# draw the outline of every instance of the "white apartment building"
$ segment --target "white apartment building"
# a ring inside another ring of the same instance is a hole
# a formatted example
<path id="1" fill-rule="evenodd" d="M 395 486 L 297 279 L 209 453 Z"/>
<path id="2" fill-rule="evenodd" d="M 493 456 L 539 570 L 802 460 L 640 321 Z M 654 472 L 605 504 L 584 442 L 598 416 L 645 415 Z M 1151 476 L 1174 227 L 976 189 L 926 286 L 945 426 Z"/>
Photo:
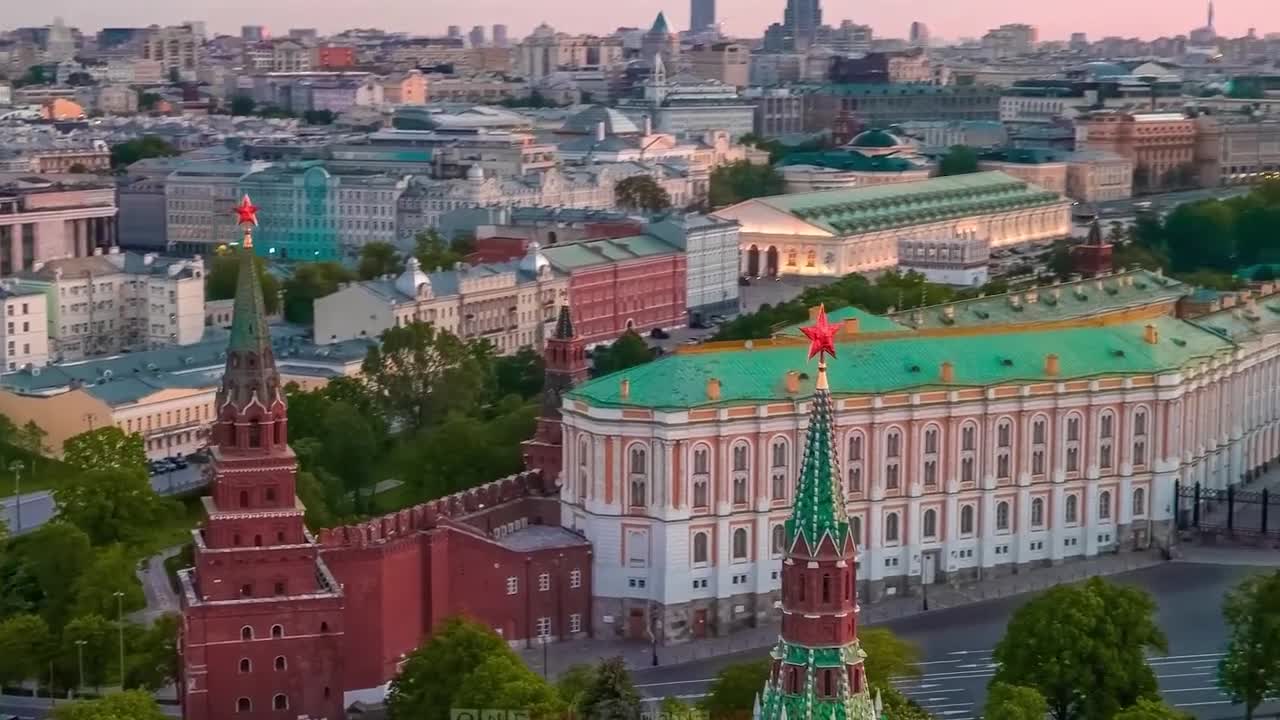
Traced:
<path id="1" fill-rule="evenodd" d="M 46 366 L 49 359 L 47 329 L 47 315 L 45 293 L 43 289 L 11 278 L 0 282 L 0 367 L 12 371 L 22 368 Z"/>
<path id="2" fill-rule="evenodd" d="M 200 64 L 202 51 L 202 42 L 189 26 L 160 27 L 150 29 L 143 45 L 143 58 L 159 62 L 167 76 L 176 71 L 180 79 L 192 81 L 196 79 Z"/>
<path id="3" fill-rule="evenodd" d="M 199 257 L 192 259 L 161 258 L 154 254 L 121 253 L 113 247 L 110 252 L 89 257 L 53 260 L 37 265 L 32 272 L 23 274 L 22 279 L 27 286 L 44 290 L 47 306 L 48 354 L 53 361 L 73 361 L 95 356 L 192 344 L 201 341 L 204 331 L 204 263 Z"/>

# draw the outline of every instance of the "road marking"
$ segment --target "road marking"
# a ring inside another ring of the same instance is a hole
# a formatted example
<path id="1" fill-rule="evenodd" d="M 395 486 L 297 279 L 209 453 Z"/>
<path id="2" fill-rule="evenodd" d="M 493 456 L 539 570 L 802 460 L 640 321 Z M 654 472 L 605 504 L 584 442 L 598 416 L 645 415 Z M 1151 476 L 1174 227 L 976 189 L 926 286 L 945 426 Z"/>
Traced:
<path id="1" fill-rule="evenodd" d="M 1155 661 L 1179 659 L 1192 658 L 1214 658 L 1221 657 L 1226 653 L 1207 653 L 1203 654 L 1174 655 L 1158 656 L 1153 656 L 1148 658 L 1149 662 Z"/>
<path id="2" fill-rule="evenodd" d="M 990 653 L 992 652 L 991 648 L 986 650 L 968 650 L 952 651 L 947 654 L 954 655 L 964 655 L 980 653 Z"/>
<path id="3" fill-rule="evenodd" d="M 1190 707 L 1210 705 L 1230 704 L 1231 700 L 1218 700 L 1214 701 L 1207 701 L 1188 703 L 1179 703 L 1174 706 L 1178 707 Z"/>
<path id="4" fill-rule="evenodd" d="M 1189 677 L 1199 677 L 1209 675 L 1211 673 L 1201 672 L 1195 672 L 1191 673 L 1184 673 L 1165 675 L 1157 675 L 1156 677 L 1160 679 L 1167 679 Z"/>
<path id="5" fill-rule="evenodd" d="M 1201 666 L 1193 667 L 1192 670 L 1214 670 L 1218 669 L 1216 665 L 1203 665 Z"/>
<path id="6" fill-rule="evenodd" d="M 647 683 L 637 684 L 634 686 L 638 688 L 651 687 L 655 687 L 686 684 L 707 683 L 713 682 L 715 678 L 708 678 L 704 679 L 700 679 L 677 681 L 670 681 Z"/>
<path id="7" fill-rule="evenodd" d="M 972 707 L 973 703 L 971 702 L 966 702 L 962 703 L 953 703 L 941 704 L 926 706 L 926 709 L 932 712 L 940 710 L 944 708 L 965 707 Z"/>
<path id="8" fill-rule="evenodd" d="M 1166 689 L 1160 691 L 1163 693 L 1192 692 L 1199 691 L 1220 691 L 1219 686 L 1210 686 L 1206 687 L 1187 688 L 1171 689 Z"/>
<path id="9" fill-rule="evenodd" d="M 967 710 L 944 710 L 934 714 L 947 716 L 956 715 L 963 715 L 967 713 Z"/>

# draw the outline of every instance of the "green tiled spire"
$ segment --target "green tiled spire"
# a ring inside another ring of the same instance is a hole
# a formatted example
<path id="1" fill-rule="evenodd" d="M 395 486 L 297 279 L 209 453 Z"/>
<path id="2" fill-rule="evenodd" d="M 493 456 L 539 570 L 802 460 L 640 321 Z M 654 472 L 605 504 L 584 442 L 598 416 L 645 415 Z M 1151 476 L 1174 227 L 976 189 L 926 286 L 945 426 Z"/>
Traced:
<path id="1" fill-rule="evenodd" d="M 792 513 L 786 524 L 788 547 L 793 548 L 798 537 L 803 537 L 809 549 L 815 552 L 825 535 L 830 535 L 836 548 L 843 548 L 849 533 L 849 521 L 840 493 L 839 470 L 833 424 L 833 404 L 826 376 L 826 364 L 824 360 L 819 366 L 817 385 L 811 404 L 808 431 Z"/>
<path id="2" fill-rule="evenodd" d="M 242 351 L 259 351 L 270 346 L 263 291 L 256 270 L 253 252 L 249 243 L 238 251 L 240 259 L 228 352 Z"/>
<path id="3" fill-rule="evenodd" d="M 274 357 L 266 315 L 263 291 L 258 276 L 250 229 L 246 226 L 245 239 L 239 251 L 240 255 L 236 294 L 234 299 L 231 331 L 227 349 L 227 364 L 217 402 L 220 408 L 227 402 L 243 411 L 256 401 L 265 407 L 281 399 L 281 385 Z"/>

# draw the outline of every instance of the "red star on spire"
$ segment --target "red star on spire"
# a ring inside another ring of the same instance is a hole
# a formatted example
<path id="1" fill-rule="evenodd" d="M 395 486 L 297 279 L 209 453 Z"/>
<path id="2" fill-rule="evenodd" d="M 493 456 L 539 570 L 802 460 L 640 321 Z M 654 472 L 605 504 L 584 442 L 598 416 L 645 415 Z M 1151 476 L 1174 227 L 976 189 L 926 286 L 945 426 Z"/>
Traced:
<path id="1" fill-rule="evenodd" d="M 818 355 L 821 361 L 823 355 L 829 355 L 834 358 L 836 354 L 834 339 L 839 329 L 839 325 L 829 324 L 824 306 L 819 306 L 814 325 L 802 328 L 804 334 L 810 341 L 808 356 L 809 360 Z"/>
<path id="2" fill-rule="evenodd" d="M 252 225 L 256 226 L 258 223 L 256 215 L 258 208 L 252 204 L 247 193 L 233 210 L 237 216 L 239 225 Z"/>

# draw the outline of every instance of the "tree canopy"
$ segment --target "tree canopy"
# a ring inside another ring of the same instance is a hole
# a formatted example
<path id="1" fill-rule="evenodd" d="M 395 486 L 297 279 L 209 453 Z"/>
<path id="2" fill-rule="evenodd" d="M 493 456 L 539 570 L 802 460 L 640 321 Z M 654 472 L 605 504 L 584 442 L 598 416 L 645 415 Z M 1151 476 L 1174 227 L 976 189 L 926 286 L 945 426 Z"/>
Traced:
<path id="1" fill-rule="evenodd" d="M 1001 682 L 991 683 L 988 689 L 983 716 L 984 720 L 1043 720 L 1048 712 L 1048 706 L 1043 696 L 1034 688 L 1012 685 Z"/>
<path id="2" fill-rule="evenodd" d="M 1257 707 L 1266 699 L 1280 694 L 1280 571 L 1248 576 L 1227 594 L 1222 611 L 1228 632 L 1227 650 L 1218 665 L 1218 684 L 1234 703 L 1243 705 L 1246 720 L 1251 720 Z"/>
<path id="3" fill-rule="evenodd" d="M 409 656 L 400 672 L 392 682 L 386 700 L 389 720 L 449 720 L 451 708 L 460 707 L 454 702 L 470 675 L 485 666 L 486 662 L 494 658 L 513 657 L 513 652 L 499 636 L 486 626 L 460 617 L 449 617 L 434 630 L 429 640 Z"/>
<path id="4" fill-rule="evenodd" d="M 84 700 L 69 703 L 61 703 L 56 706 L 52 715 L 53 720 L 167 720 L 167 717 L 151 694 L 143 691 L 133 690 L 104 696 L 102 699 Z"/>
<path id="5" fill-rule="evenodd" d="M 633 684 L 622 657 L 614 657 L 603 661 L 596 669 L 592 682 L 584 691 L 579 700 L 579 710 L 585 718 L 610 718 L 610 720 L 638 720 L 640 716 L 640 697 Z"/>
<path id="6" fill-rule="evenodd" d="M 708 204 L 713 208 L 726 206 L 753 198 L 781 194 L 784 190 L 783 178 L 772 166 L 753 164 L 744 160 L 720 166 L 711 172 Z"/>
<path id="7" fill-rule="evenodd" d="M 1190 714 L 1176 709 L 1161 701 L 1149 698 L 1141 698 L 1133 706 L 1126 708 L 1115 715 L 1112 720 L 1191 720 L 1195 717 Z"/>
<path id="8" fill-rule="evenodd" d="M 283 315 L 287 321 L 311 326 L 314 322 L 314 301 L 337 291 L 341 283 L 355 280 L 355 275 L 340 264 L 332 262 L 309 262 L 296 265 L 293 274 L 283 283 L 284 303 Z"/>
<path id="9" fill-rule="evenodd" d="M 618 206 L 627 209 L 645 212 L 658 212 L 671 208 L 671 199 L 669 193 L 652 177 L 648 175 L 635 175 L 616 182 L 614 189 L 615 201 Z"/>
<path id="10" fill-rule="evenodd" d="M 1164 652 L 1167 639 L 1154 620 L 1155 603 L 1149 595 L 1140 589 L 1113 584 L 1098 577 L 1082 584 L 1056 586 L 1017 610 L 1009 621 L 1006 634 L 992 653 L 998 667 L 991 682 L 1034 688 L 1044 697 L 1055 720 L 1106 720 L 1143 698 L 1158 699 L 1155 674 L 1146 661 L 1146 651 Z"/>
<path id="11" fill-rule="evenodd" d="M 598 375 L 608 374 L 646 363 L 656 358 L 655 354 L 644 339 L 633 330 L 628 330 L 610 345 L 596 350 L 593 356 L 594 369 Z"/>
<path id="12" fill-rule="evenodd" d="M 402 270 L 403 264 L 398 252 L 393 244 L 385 242 L 371 242 L 361 246 L 357 273 L 360 279 L 367 280 L 390 274 L 397 274 Z"/>
<path id="13" fill-rule="evenodd" d="M 94 471 L 118 470 L 146 474 L 147 460 L 143 438 L 139 433 L 128 433 L 115 426 L 106 426 L 77 434 L 64 441 L 63 446 L 65 461 L 82 469 Z"/>
<path id="14" fill-rule="evenodd" d="M 155 157 L 167 157 L 176 156 L 180 154 L 177 148 L 159 136 L 153 135 L 146 135 L 139 138 L 118 144 L 112 146 L 110 151 L 112 168 L 119 169 L 125 168 L 140 160 Z"/>
<path id="15" fill-rule="evenodd" d="M 757 660 L 731 664 L 721 669 L 716 675 L 700 707 L 713 718 L 744 718 L 749 717 L 756 699 L 766 682 L 771 661 L 767 658 Z"/>
<path id="16" fill-rule="evenodd" d="M 867 656 L 864 662 L 864 670 L 868 683 L 885 687 L 892 679 L 917 677 L 921 674 L 918 664 L 920 657 L 919 649 L 913 644 L 900 638 L 887 628 L 881 627 L 867 627 L 859 630 L 859 641 Z"/>
<path id="17" fill-rule="evenodd" d="M 971 147 L 964 145 L 953 145 L 939 161 L 939 176 L 946 176 L 960 175 L 978 172 L 978 165 L 979 159 L 975 150 Z"/>
<path id="18" fill-rule="evenodd" d="M 209 258 L 206 276 L 206 300 L 224 300 L 234 298 L 237 286 L 240 266 L 239 248 L 230 248 Z M 265 309 L 268 314 L 274 314 L 279 311 L 280 284 L 276 277 L 267 271 L 267 261 L 260 257 L 254 257 L 254 263 L 263 292 Z"/>
<path id="19" fill-rule="evenodd" d="M 407 429 L 418 430 L 446 416 L 450 411 L 469 408 L 479 400 L 487 368 L 484 352 L 448 331 L 425 322 L 392 327 L 383 334 L 380 344 L 370 350 L 361 367 L 365 383 L 381 406 L 386 408 L 390 420 Z"/>
<path id="20" fill-rule="evenodd" d="M 451 269 L 473 251 L 473 239 L 469 236 L 460 236 L 448 241 L 434 229 L 428 229 L 419 232 L 415 237 L 414 255 L 418 260 L 422 269 L 426 272 L 433 272 L 440 269 Z"/>
<path id="21" fill-rule="evenodd" d="M 152 523 L 158 522 L 166 513 L 172 510 L 172 502 L 160 498 L 151 486 L 145 470 L 111 468 L 108 464 L 107 469 L 86 472 L 69 478 L 52 491 L 58 506 L 60 518 L 83 530 L 95 545 L 135 541 L 150 532 Z"/>

